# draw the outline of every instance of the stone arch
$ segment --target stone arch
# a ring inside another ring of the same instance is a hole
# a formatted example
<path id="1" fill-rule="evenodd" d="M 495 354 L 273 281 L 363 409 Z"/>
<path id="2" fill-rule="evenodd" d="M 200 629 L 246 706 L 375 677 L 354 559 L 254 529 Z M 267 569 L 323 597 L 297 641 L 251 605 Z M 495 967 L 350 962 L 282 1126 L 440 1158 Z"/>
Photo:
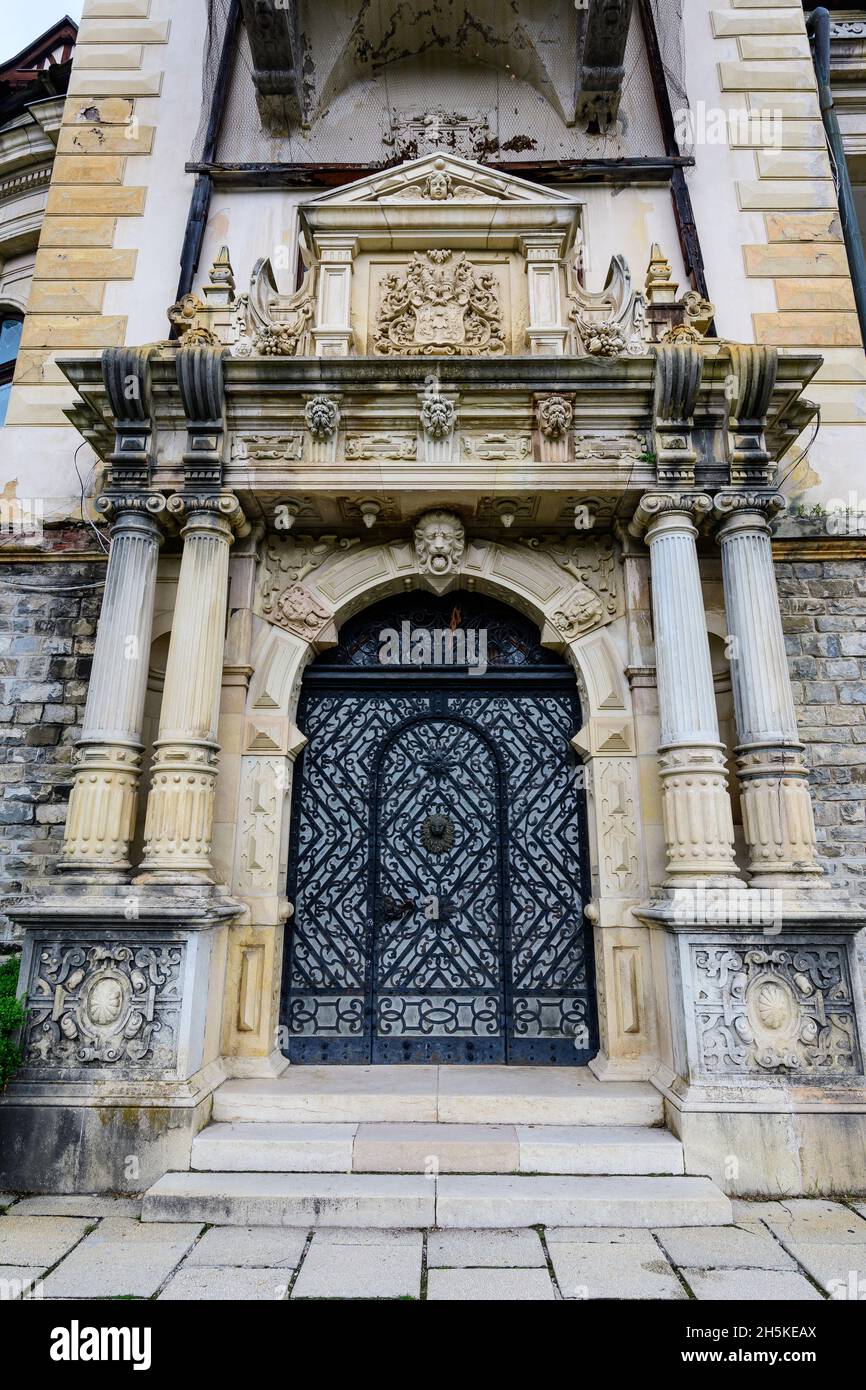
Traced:
<path id="1" fill-rule="evenodd" d="M 378 601 L 413 588 L 441 594 L 461 588 L 476 589 L 514 607 L 539 625 L 542 643 L 564 654 L 575 670 L 585 722 L 574 742 L 587 767 L 594 921 L 618 928 L 616 952 L 596 949 L 598 1003 L 606 1068 L 616 1047 L 617 1020 L 625 1016 L 626 1052 L 644 1049 L 654 1029 L 650 1021 L 648 951 L 642 943 L 628 945 L 628 931 L 642 937 L 644 930 L 627 924 L 628 906 L 645 896 L 646 874 L 640 820 L 639 776 L 630 688 L 625 677 L 626 656 L 622 584 L 609 576 L 601 582 L 602 598 L 545 545 L 468 539 L 458 564 L 445 577 L 424 573 L 410 539 L 374 545 L 336 542 L 319 564 L 290 573 L 291 603 L 283 608 L 278 626 L 273 614 L 257 614 L 242 750 L 232 892 L 247 904 L 253 924 L 279 929 L 291 911 L 285 895 L 294 761 L 306 741 L 295 723 L 303 673 L 318 653 L 335 644 L 338 629 L 350 617 Z M 620 987 L 629 991 L 634 1013 L 609 1007 L 608 996 Z M 279 977 L 282 941 L 272 944 L 269 978 Z M 599 599 L 602 611 L 593 618 L 587 592 Z M 236 1013 L 246 1012 L 242 999 Z"/>

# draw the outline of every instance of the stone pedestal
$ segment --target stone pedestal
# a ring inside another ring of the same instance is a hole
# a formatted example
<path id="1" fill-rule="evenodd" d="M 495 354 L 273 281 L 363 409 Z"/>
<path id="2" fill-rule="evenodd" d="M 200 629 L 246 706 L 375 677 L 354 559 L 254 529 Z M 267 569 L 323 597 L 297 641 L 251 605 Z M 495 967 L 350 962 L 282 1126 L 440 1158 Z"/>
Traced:
<path id="1" fill-rule="evenodd" d="M 234 528 L 242 532 L 249 528 L 234 497 L 193 497 L 170 498 L 169 510 L 186 521 L 182 532 L 184 545 L 145 828 L 145 851 L 139 882 L 211 882 L 211 855 L 218 748 L 217 731 L 226 624 L 229 554 Z"/>
<path id="2" fill-rule="evenodd" d="M 865 1190 L 862 1155 L 866 1139 L 866 1077 L 864 1073 L 864 993 L 856 943 L 864 918 L 842 904 L 834 908 L 784 904 L 776 894 L 775 916 L 768 911 L 770 895 L 743 890 L 737 895 L 710 889 L 691 922 L 678 913 L 676 902 L 637 910 L 653 930 L 657 976 L 666 982 L 666 1017 L 660 1030 L 663 1041 L 660 1065 L 653 1079 L 665 1097 L 667 1122 L 684 1143 L 687 1172 L 712 1176 L 731 1195 L 772 1197 L 834 1195 Z M 734 922 L 730 910 L 733 895 L 739 898 L 740 922 Z"/>
<path id="3" fill-rule="evenodd" d="M 633 523 L 633 534 L 644 532 L 650 549 L 660 718 L 659 770 L 663 786 L 663 811 L 667 858 L 667 884 L 675 886 L 735 880 L 734 833 L 723 746 L 720 741 L 708 638 L 697 555 L 694 517 L 706 515 L 712 508 L 711 498 L 699 493 L 648 494 L 641 503 Z"/>
<path id="4" fill-rule="evenodd" d="M 14 911 L 16 923 L 26 929 L 19 984 L 27 1013 L 22 1035 L 23 1063 L 0 1099 L 0 1191 L 139 1192 L 170 1168 L 188 1168 L 191 1139 L 210 1117 L 210 1095 L 226 1076 L 220 1058 L 220 1021 L 228 926 L 239 907 L 216 893 L 195 888 L 134 890 L 130 885 L 94 888 L 70 884 L 59 892 Z"/>
<path id="5" fill-rule="evenodd" d="M 752 887 L 767 887 L 814 881 L 818 873 L 815 827 L 803 747 L 799 740 L 780 614 L 768 519 L 785 505 L 781 498 L 772 494 L 721 493 L 715 500 L 716 513 L 724 519 L 717 535 L 721 546 L 726 613 L 731 640 L 731 668 L 738 738 L 736 753 Z"/>
<path id="6" fill-rule="evenodd" d="M 78 746 L 78 764 L 67 816 L 61 867 L 94 880 L 122 881 L 130 867 L 129 850 L 134 830 L 142 751 L 141 735 L 150 648 L 159 547 L 162 537 L 157 519 L 166 507 L 162 497 L 143 494 L 101 499 L 100 510 L 114 517 L 104 599 L 99 624 L 82 734 Z"/>

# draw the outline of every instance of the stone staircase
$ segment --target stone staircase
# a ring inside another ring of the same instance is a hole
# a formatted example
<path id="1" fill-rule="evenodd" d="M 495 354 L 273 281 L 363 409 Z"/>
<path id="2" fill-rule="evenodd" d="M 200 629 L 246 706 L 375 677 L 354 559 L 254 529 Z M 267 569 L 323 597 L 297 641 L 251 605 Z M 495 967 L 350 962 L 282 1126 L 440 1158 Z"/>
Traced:
<path id="1" fill-rule="evenodd" d="M 716 1225 L 731 1222 L 730 1201 L 709 1178 L 685 1176 L 681 1143 L 663 1127 L 661 1096 L 647 1083 L 600 1082 L 587 1069 L 447 1066 L 297 1067 L 275 1080 L 236 1080 L 223 1083 L 214 1096 L 213 1122 L 194 1139 L 190 1172 L 166 1174 L 144 1198 L 144 1221 L 190 1220 L 243 1225 L 414 1227 L 616 1226 L 621 1227 Z"/>

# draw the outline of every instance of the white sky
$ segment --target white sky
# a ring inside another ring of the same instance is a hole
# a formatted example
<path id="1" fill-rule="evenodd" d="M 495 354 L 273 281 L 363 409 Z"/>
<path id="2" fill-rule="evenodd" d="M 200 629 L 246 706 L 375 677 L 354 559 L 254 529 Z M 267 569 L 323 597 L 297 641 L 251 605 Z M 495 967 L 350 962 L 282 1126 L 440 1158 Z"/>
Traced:
<path id="1" fill-rule="evenodd" d="M 79 23 L 84 0 L 0 0 L 0 63 L 10 59 L 66 15 Z"/>

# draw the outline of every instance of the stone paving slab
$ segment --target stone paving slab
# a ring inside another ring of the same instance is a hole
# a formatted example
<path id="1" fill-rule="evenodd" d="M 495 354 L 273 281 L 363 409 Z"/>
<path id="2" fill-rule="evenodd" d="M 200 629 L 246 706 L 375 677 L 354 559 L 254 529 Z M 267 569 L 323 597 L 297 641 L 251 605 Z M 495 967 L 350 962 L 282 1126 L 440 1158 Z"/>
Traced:
<path id="1" fill-rule="evenodd" d="M 45 1281 L 45 1296 L 49 1298 L 101 1298 L 124 1295 L 145 1298 L 152 1296 L 187 1253 L 202 1229 L 199 1224 L 173 1223 L 146 1225 L 125 1219 L 105 1219 Z M 35 1223 L 52 1218 L 31 1218 Z"/>
<path id="2" fill-rule="evenodd" d="M 37 1284 L 45 1271 L 37 1267 L 29 1266 L 20 1266 L 0 1265 L 0 1304 L 9 1301 L 13 1301 L 25 1294 Z"/>
<path id="3" fill-rule="evenodd" d="M 292 1299 L 312 1298 L 373 1299 L 420 1298 L 422 1255 L 421 1237 L 419 1232 L 416 1249 L 404 1244 L 358 1244 L 339 1246 L 332 1244 L 317 1244 L 317 1235 L 313 1240 L 292 1291 Z"/>
<path id="4" fill-rule="evenodd" d="M 306 1230 L 277 1227 L 213 1227 L 204 1234 L 187 1256 L 184 1267 L 240 1267 L 278 1270 L 291 1272 L 299 1264 L 308 1238 Z"/>
<path id="5" fill-rule="evenodd" d="M 546 1260 L 539 1236 L 534 1230 L 455 1230 L 432 1232 L 428 1235 L 427 1256 L 428 1269 L 439 1267 L 491 1267 L 520 1268 L 545 1267 Z"/>
<path id="6" fill-rule="evenodd" d="M 0 1218 L 0 1263 L 13 1265 L 38 1266 L 44 1269 L 53 1265 L 71 1250 L 82 1238 L 93 1223 L 87 1220 L 64 1217 L 30 1217 L 17 1215 L 13 1213 Z"/>
<path id="7" fill-rule="evenodd" d="M 545 1230 L 545 1239 L 549 1247 L 555 1244 L 572 1244 L 576 1243 L 610 1245 L 640 1245 L 655 1251 L 659 1249 L 654 1239 L 651 1230 L 646 1228 L 586 1227 L 575 1227 L 550 1227 Z"/>
<path id="8" fill-rule="evenodd" d="M 64 1216 L 96 1219 L 106 1217 L 139 1219 L 143 1201 L 139 1198 L 118 1198 L 95 1196 L 58 1195 L 27 1197 L 20 1199 L 16 1207 L 15 1216 Z"/>
<path id="9" fill-rule="evenodd" d="M 733 1301 L 737 1302 L 780 1301 L 823 1301 L 821 1295 L 803 1275 L 797 1272 L 742 1269 L 706 1270 L 684 1269 L 682 1274 L 698 1301 Z"/>
<path id="10" fill-rule="evenodd" d="M 799 1263 L 834 1299 L 860 1301 L 866 1300 L 866 1245 L 861 1243 L 847 1244 L 836 1244 L 823 1241 L 816 1243 L 807 1243 L 797 1240 L 791 1247 Z"/>
<path id="11" fill-rule="evenodd" d="M 338 1246 L 345 1245 L 386 1245 L 390 1248 L 401 1246 L 412 1249 L 422 1249 L 423 1239 L 421 1230 L 401 1228 L 397 1229 L 322 1227 L 316 1228 L 313 1240 L 318 1248 L 328 1245 Z"/>
<path id="12" fill-rule="evenodd" d="M 652 1250 L 642 1245 L 603 1245 L 596 1243 L 557 1243 L 549 1247 L 552 1262 L 562 1296 L 567 1300 L 624 1299 L 684 1300 L 687 1295 L 675 1273 L 657 1245 Z"/>
<path id="13" fill-rule="evenodd" d="M 770 1229 L 791 1249 L 796 1242 L 811 1244 L 822 1242 L 834 1244 L 846 1244 L 861 1243 L 866 1247 L 866 1221 L 857 1213 L 841 1204 L 807 1199 L 785 1201 L 782 1205 L 782 1211 L 762 1218 Z"/>
<path id="14" fill-rule="evenodd" d="M 285 1301 L 288 1295 L 288 1271 L 284 1268 L 261 1268 L 192 1266 L 187 1263 L 172 1278 L 156 1301 Z"/>
<path id="15" fill-rule="evenodd" d="M 796 1263 L 761 1224 L 753 1226 L 738 1226 L 718 1228 L 673 1228 L 660 1229 L 655 1232 L 668 1256 L 675 1265 L 708 1268 L 748 1268 L 768 1270 L 796 1269 Z"/>
<path id="16" fill-rule="evenodd" d="M 427 1301 L 553 1301 L 556 1295 L 547 1269 L 433 1269 L 428 1272 Z"/>
<path id="17" fill-rule="evenodd" d="M 4 1194 L 0 1193 L 0 1212 L 7 1210 L 19 1200 L 14 1194 Z"/>

